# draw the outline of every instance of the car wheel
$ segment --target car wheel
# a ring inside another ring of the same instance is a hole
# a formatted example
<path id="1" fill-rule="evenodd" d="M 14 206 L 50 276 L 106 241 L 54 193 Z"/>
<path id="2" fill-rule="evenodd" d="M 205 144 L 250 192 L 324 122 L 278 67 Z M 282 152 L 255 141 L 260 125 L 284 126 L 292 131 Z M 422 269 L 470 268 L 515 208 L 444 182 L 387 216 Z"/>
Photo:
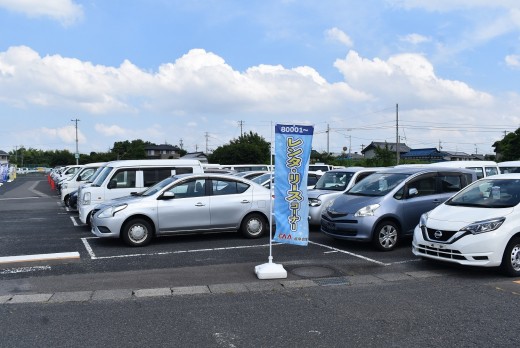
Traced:
<path id="1" fill-rule="evenodd" d="M 122 237 L 125 243 L 131 246 L 137 247 L 142 246 L 149 244 L 151 240 L 153 235 L 153 231 L 152 227 L 149 222 L 143 219 L 134 219 L 127 222 L 124 226 L 122 232 Z"/>
<path id="2" fill-rule="evenodd" d="M 520 237 L 515 237 L 510 240 L 505 249 L 504 254 L 502 259 L 501 268 L 504 274 L 508 276 L 515 277 L 520 276 Z"/>
<path id="3" fill-rule="evenodd" d="M 69 201 L 70 195 L 66 195 L 64 198 L 64 203 L 66 207 L 69 207 L 70 205 Z"/>
<path id="4" fill-rule="evenodd" d="M 267 224 L 266 220 L 262 215 L 257 213 L 253 213 L 246 216 L 242 222 L 241 227 L 241 231 L 243 235 L 247 238 L 257 238 L 262 236 L 266 232 L 267 228 Z"/>
<path id="5" fill-rule="evenodd" d="M 379 223 L 374 231 L 373 242 L 376 249 L 383 251 L 390 251 L 395 248 L 399 241 L 399 230 L 398 226 L 394 223 L 390 221 L 384 221 Z"/>

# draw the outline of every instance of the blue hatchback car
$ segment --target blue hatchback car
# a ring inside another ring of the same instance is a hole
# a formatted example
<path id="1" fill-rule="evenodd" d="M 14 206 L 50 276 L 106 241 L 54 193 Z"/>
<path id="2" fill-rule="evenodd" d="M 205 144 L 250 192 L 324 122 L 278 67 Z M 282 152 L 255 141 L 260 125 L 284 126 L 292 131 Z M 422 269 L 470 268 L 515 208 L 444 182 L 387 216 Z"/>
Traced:
<path id="1" fill-rule="evenodd" d="M 404 236 L 412 236 L 415 227 L 418 223 L 422 214 L 431 210 L 448 199 L 461 189 L 477 179 L 475 172 L 464 168 L 422 167 L 410 167 L 402 166 L 379 171 L 363 179 L 346 192 L 328 204 L 322 215 L 321 222 L 321 231 L 334 238 L 355 241 L 363 241 L 372 242 L 377 249 L 384 251 L 393 250 Z"/>

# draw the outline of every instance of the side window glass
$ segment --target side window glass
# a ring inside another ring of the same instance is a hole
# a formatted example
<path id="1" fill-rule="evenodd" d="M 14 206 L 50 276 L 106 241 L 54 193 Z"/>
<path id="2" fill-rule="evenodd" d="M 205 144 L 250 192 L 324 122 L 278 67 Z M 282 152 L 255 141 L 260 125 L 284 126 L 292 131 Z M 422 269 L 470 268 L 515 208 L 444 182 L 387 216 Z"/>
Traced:
<path id="1" fill-rule="evenodd" d="M 230 180 L 212 180 L 213 195 L 227 195 L 241 193 L 247 190 L 247 185 Z"/>
<path id="2" fill-rule="evenodd" d="M 177 167 L 175 168 L 174 169 L 176 174 L 186 174 L 193 173 L 193 168 L 191 167 Z"/>
<path id="3" fill-rule="evenodd" d="M 205 196 L 205 179 L 200 179 L 196 180 L 191 180 L 183 182 L 167 190 L 174 193 L 176 199 L 181 198 L 196 197 Z"/>
<path id="4" fill-rule="evenodd" d="M 486 176 L 496 175 L 498 174 L 498 170 L 494 167 L 486 167 L 485 169 L 486 173 Z"/>
<path id="5" fill-rule="evenodd" d="M 441 185 L 440 185 L 442 192 L 457 192 L 463 188 L 463 184 L 461 178 L 461 176 L 453 176 L 455 175 L 450 176 L 446 175 L 447 176 L 440 176 L 438 177 Z"/>
<path id="6" fill-rule="evenodd" d="M 413 181 L 408 184 L 408 190 L 412 188 L 416 188 L 418 192 L 417 196 L 425 196 L 432 195 L 436 193 L 435 181 L 435 177 L 424 177 Z"/>
<path id="7" fill-rule="evenodd" d="M 473 168 L 469 168 L 467 169 L 471 169 L 475 171 L 477 178 L 478 179 L 480 179 L 484 177 L 484 173 L 482 167 L 475 167 Z"/>
<path id="8" fill-rule="evenodd" d="M 109 188 L 113 189 L 124 188 L 136 188 L 136 169 L 123 169 L 116 172 L 110 180 L 109 184 Z"/>
<path id="9" fill-rule="evenodd" d="M 238 182 L 237 183 L 237 193 L 242 193 L 246 191 L 250 186 L 250 185 L 244 183 Z"/>
<path id="10" fill-rule="evenodd" d="M 143 173 L 144 188 L 145 187 L 150 187 L 154 185 L 158 182 L 163 180 L 171 176 L 172 174 L 172 168 L 144 168 L 146 169 L 142 169 Z"/>

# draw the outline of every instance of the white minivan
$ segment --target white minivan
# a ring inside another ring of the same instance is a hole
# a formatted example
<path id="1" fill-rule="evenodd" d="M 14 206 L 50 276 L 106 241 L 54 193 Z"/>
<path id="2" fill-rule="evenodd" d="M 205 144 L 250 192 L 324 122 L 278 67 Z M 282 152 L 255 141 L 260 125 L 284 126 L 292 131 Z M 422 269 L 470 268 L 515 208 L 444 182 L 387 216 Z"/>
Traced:
<path id="1" fill-rule="evenodd" d="M 520 173 L 520 161 L 507 161 L 503 162 L 499 162 L 498 164 L 500 171 L 502 174 L 515 173 Z"/>
<path id="2" fill-rule="evenodd" d="M 91 178 L 98 168 L 104 166 L 107 162 L 99 162 L 95 163 L 91 163 L 84 165 L 84 167 L 73 176 L 70 178 L 65 180 L 61 183 L 60 188 L 61 201 L 68 207 L 68 201 L 70 194 L 78 189 L 78 187 L 85 183 L 85 182 Z"/>
<path id="3" fill-rule="evenodd" d="M 465 168 L 476 171 L 475 172 L 478 180 L 479 179 L 493 175 L 500 174 L 500 170 L 498 165 L 495 161 L 473 160 L 465 160 L 463 161 L 450 161 L 440 162 L 429 164 L 431 166 L 437 166 L 453 168 Z"/>
<path id="4" fill-rule="evenodd" d="M 79 217 L 82 223 L 89 223 L 90 214 L 93 208 L 98 204 L 111 199 L 127 196 L 135 192 L 140 192 L 147 188 L 164 179 L 176 174 L 199 173 L 203 173 L 203 168 L 199 160 L 165 159 L 157 160 L 124 160 L 108 162 L 90 185 L 80 187 L 78 193 L 78 205 Z"/>

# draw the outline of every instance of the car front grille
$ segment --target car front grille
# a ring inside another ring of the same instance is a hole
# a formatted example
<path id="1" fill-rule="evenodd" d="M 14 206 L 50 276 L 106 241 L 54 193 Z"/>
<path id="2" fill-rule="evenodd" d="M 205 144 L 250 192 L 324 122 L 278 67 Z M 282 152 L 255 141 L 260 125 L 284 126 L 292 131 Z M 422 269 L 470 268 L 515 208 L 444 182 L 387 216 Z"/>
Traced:
<path id="1" fill-rule="evenodd" d="M 437 248 L 430 246 L 425 245 L 420 243 L 417 247 L 417 251 L 422 254 L 436 256 L 441 258 L 457 260 L 467 260 L 467 258 L 462 255 L 460 251 L 452 249 Z"/>

